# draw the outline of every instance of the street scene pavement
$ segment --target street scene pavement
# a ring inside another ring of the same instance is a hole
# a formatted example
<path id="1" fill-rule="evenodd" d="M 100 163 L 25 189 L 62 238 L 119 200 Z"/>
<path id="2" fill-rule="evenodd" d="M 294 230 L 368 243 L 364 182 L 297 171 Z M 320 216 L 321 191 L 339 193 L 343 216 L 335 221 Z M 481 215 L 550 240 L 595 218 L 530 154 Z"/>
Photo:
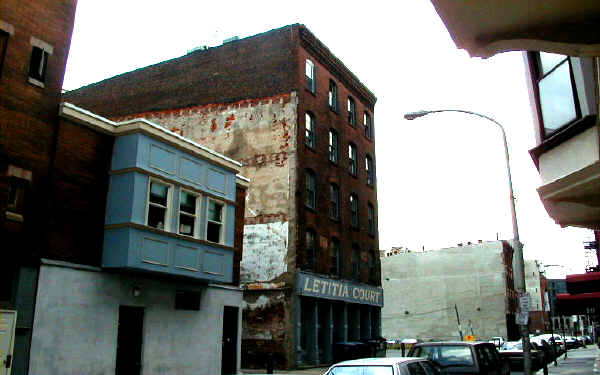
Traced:
<path id="1" fill-rule="evenodd" d="M 587 348 L 582 348 L 569 350 L 566 359 L 563 354 L 557 361 L 558 367 L 551 364 L 548 367 L 548 375 L 593 375 L 600 374 L 600 349 L 594 346 L 588 345 Z M 312 368 L 286 371 L 282 370 L 276 370 L 272 372 L 275 374 L 285 374 L 290 375 L 294 374 L 309 375 L 321 375 L 325 373 L 327 367 Z M 254 369 L 252 370 L 242 370 L 242 374 L 267 374 L 266 370 Z M 387 357 L 401 357 L 401 350 L 387 350 Z M 522 375 L 522 372 L 511 372 L 511 375 Z M 543 370 L 539 370 L 535 375 L 543 375 Z"/>

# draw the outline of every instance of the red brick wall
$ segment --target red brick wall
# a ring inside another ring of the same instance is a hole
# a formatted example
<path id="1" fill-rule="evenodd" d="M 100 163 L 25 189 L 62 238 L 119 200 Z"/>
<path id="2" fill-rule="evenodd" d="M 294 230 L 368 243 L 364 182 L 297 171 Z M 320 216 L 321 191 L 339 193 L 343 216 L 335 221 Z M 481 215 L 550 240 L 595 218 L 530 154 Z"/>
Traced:
<path id="1" fill-rule="evenodd" d="M 25 4 L 18 0 L 3 0 L 0 13 L 0 20 L 13 26 L 14 32 L 8 39 L 0 80 L 0 226 L 5 233 L 9 231 L 15 235 L 14 242 L 18 244 L 18 256 L 39 255 L 41 249 L 46 246 L 45 234 L 47 221 L 49 194 L 48 172 L 54 149 L 60 94 L 71 36 L 73 28 L 76 0 L 42 0 L 30 1 Z M 26 198 L 26 210 L 23 223 L 8 222 L 5 217 L 8 188 L 7 168 L 11 165 L 32 171 L 32 178 Z M 41 88 L 28 83 L 27 79 L 32 46 L 29 39 L 33 36 L 53 46 L 53 53 L 48 57 L 45 87 Z"/>
<path id="2" fill-rule="evenodd" d="M 291 92 L 296 86 L 293 73 L 296 66 L 292 59 L 292 26 L 283 28 L 206 50 L 194 52 L 182 57 L 164 62 L 103 81 L 65 94 L 64 100 L 109 117 L 168 109 L 182 108 L 213 103 L 228 103 L 250 98 L 268 97 L 278 94 Z"/>
<path id="3" fill-rule="evenodd" d="M 315 230 L 319 238 L 328 239 L 321 245 L 328 244 L 332 237 L 339 238 L 342 252 L 342 276 L 350 279 L 352 275 L 352 246 L 357 243 L 361 250 L 361 281 L 368 282 L 369 278 L 368 259 L 368 252 L 372 250 L 376 263 L 376 284 L 380 286 L 380 268 L 378 252 L 376 183 L 369 187 L 366 182 L 365 157 L 368 153 L 372 159 L 377 170 L 374 139 L 369 139 L 364 135 L 363 114 L 366 110 L 371 115 L 372 123 L 375 125 L 373 111 L 369 104 L 360 100 L 358 91 L 344 85 L 342 77 L 328 70 L 322 60 L 300 47 L 298 61 L 298 81 L 302 83 L 298 93 L 298 179 L 296 199 L 298 207 L 298 234 L 297 243 L 298 263 L 301 268 L 306 264 L 305 235 L 307 229 Z M 317 209 L 313 210 L 305 206 L 305 171 L 308 167 L 315 171 L 317 180 Z M 330 183 L 336 183 L 340 188 L 340 220 L 336 221 L 329 218 Z M 309 110 L 316 120 L 316 148 L 312 149 L 305 145 L 305 114 Z M 318 246 L 316 272 L 329 274 L 330 266 L 330 249 Z M 316 90 L 314 94 L 306 89 L 304 68 L 307 57 L 315 64 L 316 78 Z M 329 139 L 328 135 L 329 129 L 336 129 L 339 139 L 339 163 L 335 164 L 329 161 Z M 357 194 L 359 205 L 359 229 L 350 228 L 351 219 L 349 197 L 351 193 Z M 349 141 L 356 145 L 358 153 L 358 173 L 356 177 L 349 173 L 349 164 L 348 149 Z M 331 78 L 336 83 L 338 90 L 338 109 L 337 113 L 330 109 L 328 103 L 329 82 Z M 354 97 L 356 105 L 356 127 L 352 127 L 348 122 L 347 101 L 348 96 Z M 369 201 L 375 207 L 375 237 L 368 234 L 368 205 Z M 318 239 L 317 244 L 322 244 Z"/>
<path id="4" fill-rule="evenodd" d="M 101 265 L 105 210 L 110 168 L 114 138 L 61 118 L 56 149 L 56 157 L 51 177 L 51 195 L 49 204 L 48 245 L 43 257 L 96 266 Z"/>

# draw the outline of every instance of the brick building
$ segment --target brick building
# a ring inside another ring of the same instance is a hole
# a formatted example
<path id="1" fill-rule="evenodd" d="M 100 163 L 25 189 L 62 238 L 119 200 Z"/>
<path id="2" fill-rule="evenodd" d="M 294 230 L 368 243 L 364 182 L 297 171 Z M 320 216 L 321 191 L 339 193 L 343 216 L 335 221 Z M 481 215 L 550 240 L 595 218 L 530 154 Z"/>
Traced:
<path id="1" fill-rule="evenodd" d="M 378 252 L 377 207 L 375 172 L 374 115 L 375 96 L 305 26 L 295 24 L 243 39 L 234 39 L 217 47 L 196 49 L 185 56 L 133 71 L 66 93 L 65 100 L 117 121 L 143 117 L 243 163 L 241 173 L 250 179 L 245 215 L 244 254 L 241 264 L 241 280 L 245 288 L 244 297 L 242 359 L 244 366 L 263 366 L 267 354 L 272 354 L 277 368 L 331 363 L 333 342 L 373 337 L 380 335 L 380 309 L 383 303 Z"/>
<path id="2" fill-rule="evenodd" d="M 196 373 L 200 374 L 237 373 L 240 364 L 242 290 L 238 287 L 243 245 L 243 217 L 248 180 L 238 174 L 242 164 L 143 119 L 117 123 L 59 100 L 75 13 L 76 1 L 32 1 L 25 8 L 20 1 L 3 1 L 0 22 L 0 218 L 4 251 L 0 267 L 0 373 L 18 375 L 33 373 L 57 374 L 74 373 Z"/>

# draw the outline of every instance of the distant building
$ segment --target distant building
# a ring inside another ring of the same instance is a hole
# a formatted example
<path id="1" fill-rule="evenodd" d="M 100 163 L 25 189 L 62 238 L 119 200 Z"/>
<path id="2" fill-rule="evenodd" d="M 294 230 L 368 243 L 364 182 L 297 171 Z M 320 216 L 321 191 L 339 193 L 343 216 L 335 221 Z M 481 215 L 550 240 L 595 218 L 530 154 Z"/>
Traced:
<path id="1" fill-rule="evenodd" d="M 529 331 L 535 333 L 542 333 L 549 329 L 549 315 L 546 301 L 547 297 L 547 282 L 542 272 L 540 272 L 539 265 L 536 260 L 525 260 L 525 280 L 526 290 L 529 294 L 531 298 L 531 309 L 529 313 Z"/>
<path id="2" fill-rule="evenodd" d="M 65 100 L 117 121 L 145 118 L 243 163 L 241 174 L 251 179 L 245 213 L 244 256 L 240 263 L 245 305 L 243 316 L 243 366 L 263 367 L 268 355 L 275 361 L 275 368 L 328 364 L 333 361 L 332 342 L 374 337 L 380 335 L 380 309 L 383 303 L 380 281 L 378 247 L 374 111 L 376 97 L 332 52 L 303 25 L 295 24 L 239 40 L 229 39 L 221 46 L 199 49 L 180 57 L 127 73 L 66 93 Z"/>
<path id="3" fill-rule="evenodd" d="M 422 340 L 460 340 L 459 328 L 465 336 L 472 334 L 479 340 L 486 340 L 494 336 L 500 336 L 506 339 L 518 339 L 518 329 L 515 323 L 515 315 L 518 305 L 518 299 L 514 286 L 513 265 L 513 249 L 508 241 L 493 241 L 424 252 L 406 253 L 382 257 L 382 281 L 386 302 L 382 312 L 382 332 L 386 338 L 414 338 Z M 460 329 L 457 322 L 457 313 L 461 324 Z"/>

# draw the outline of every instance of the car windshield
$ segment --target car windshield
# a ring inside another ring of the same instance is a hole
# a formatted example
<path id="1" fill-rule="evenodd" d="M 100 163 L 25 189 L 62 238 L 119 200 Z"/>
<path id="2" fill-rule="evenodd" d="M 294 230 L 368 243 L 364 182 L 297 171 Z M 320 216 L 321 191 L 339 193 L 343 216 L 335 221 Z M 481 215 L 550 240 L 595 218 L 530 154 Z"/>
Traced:
<path id="1" fill-rule="evenodd" d="M 328 375 L 393 375 L 393 366 L 381 366 L 359 365 L 355 366 L 337 366 L 331 369 Z"/>
<path id="2" fill-rule="evenodd" d="M 441 346 L 425 346 L 417 348 L 414 354 L 420 357 L 426 357 L 432 360 L 438 365 L 442 367 L 461 366 L 472 366 L 474 365 L 470 347 L 459 345 L 454 346 L 452 345 L 445 345 Z"/>

